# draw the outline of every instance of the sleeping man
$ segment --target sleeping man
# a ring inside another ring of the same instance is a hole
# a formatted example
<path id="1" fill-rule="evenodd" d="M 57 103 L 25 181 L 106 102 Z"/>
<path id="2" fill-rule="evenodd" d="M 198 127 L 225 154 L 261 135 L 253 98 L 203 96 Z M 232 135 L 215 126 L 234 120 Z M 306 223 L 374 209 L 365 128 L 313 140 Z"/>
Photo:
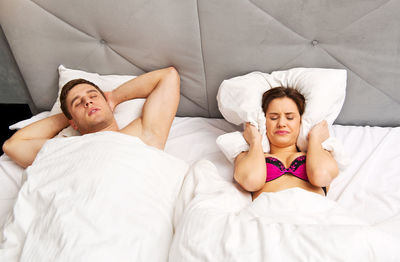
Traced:
<path id="1" fill-rule="evenodd" d="M 123 84 L 112 92 L 104 93 L 94 84 L 83 79 L 74 79 L 64 85 L 60 96 L 61 106 L 64 114 L 55 115 L 34 123 L 16 132 L 3 146 L 4 152 L 17 163 L 26 168 L 25 172 L 27 179 L 20 190 L 12 212 L 0 233 L 0 261 L 167 261 L 169 248 L 173 233 L 172 219 L 176 200 L 188 167 L 185 162 L 168 154 L 163 151 L 178 106 L 180 94 L 180 79 L 176 70 L 170 67 L 141 75 Z M 134 120 L 124 128 L 119 129 L 113 115 L 113 109 L 118 103 L 135 98 L 147 98 L 140 117 Z M 83 135 L 50 139 L 68 125 L 79 131 Z"/>
<path id="2" fill-rule="evenodd" d="M 58 114 L 32 124 L 20 130 L 4 143 L 3 150 L 8 156 L 21 166 L 25 168 L 31 165 L 40 150 L 46 141 L 52 138 L 69 125 L 79 131 L 82 135 L 102 131 L 115 131 L 140 138 L 146 144 L 160 149 L 164 148 L 172 122 L 176 113 L 180 94 L 180 79 L 176 70 L 172 67 L 150 72 L 137 77 L 125 83 L 111 92 L 103 93 L 94 83 L 81 79 L 72 80 L 64 86 L 60 97 L 61 105 L 64 114 Z M 134 98 L 147 98 L 143 108 L 142 116 L 133 121 L 123 129 L 119 129 L 112 113 L 115 105 Z"/>

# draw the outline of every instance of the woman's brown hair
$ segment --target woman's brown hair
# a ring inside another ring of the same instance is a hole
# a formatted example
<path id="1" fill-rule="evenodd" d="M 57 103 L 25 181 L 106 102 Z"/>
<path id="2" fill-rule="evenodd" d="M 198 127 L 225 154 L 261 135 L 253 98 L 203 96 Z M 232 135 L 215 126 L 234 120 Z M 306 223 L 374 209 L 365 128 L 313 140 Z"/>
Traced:
<path id="1" fill-rule="evenodd" d="M 304 113 L 305 107 L 305 99 L 303 95 L 295 89 L 293 88 L 278 87 L 270 89 L 263 94 L 262 101 L 262 107 L 265 114 L 267 110 L 269 103 L 273 100 L 277 98 L 287 97 L 293 100 L 296 104 L 300 114 L 300 116 Z"/>

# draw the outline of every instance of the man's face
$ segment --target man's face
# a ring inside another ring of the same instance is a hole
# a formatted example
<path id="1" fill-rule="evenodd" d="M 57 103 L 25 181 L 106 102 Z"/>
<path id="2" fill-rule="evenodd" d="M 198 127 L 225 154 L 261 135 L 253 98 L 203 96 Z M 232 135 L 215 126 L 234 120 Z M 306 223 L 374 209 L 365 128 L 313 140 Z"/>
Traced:
<path id="1" fill-rule="evenodd" d="M 110 125 L 114 120 L 113 114 L 106 100 L 96 88 L 88 84 L 78 84 L 70 90 L 67 96 L 66 101 L 68 109 L 72 117 L 70 121 L 71 126 L 76 130 L 79 130 L 81 134 L 91 133 L 99 131 Z"/>

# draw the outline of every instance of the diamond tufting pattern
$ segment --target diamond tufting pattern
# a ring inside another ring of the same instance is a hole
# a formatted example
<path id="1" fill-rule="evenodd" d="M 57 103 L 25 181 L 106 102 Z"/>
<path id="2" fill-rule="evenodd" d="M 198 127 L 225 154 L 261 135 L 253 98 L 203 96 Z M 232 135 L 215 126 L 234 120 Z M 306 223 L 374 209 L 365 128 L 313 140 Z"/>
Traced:
<path id="1" fill-rule="evenodd" d="M 124 1 L 88 0 L 84 1 L 72 0 L 0 0 L 0 22 L 35 105 L 42 110 L 50 108 L 56 96 L 57 88 L 57 68 L 60 63 L 72 68 L 107 74 L 137 74 L 171 65 L 175 66 L 181 74 L 181 101 L 178 111 L 179 116 L 220 117 L 215 97 L 220 83 L 225 79 L 257 70 L 267 72 L 295 67 L 323 67 L 348 69 L 348 83 L 346 101 L 336 124 L 396 126 L 400 124 L 400 0 L 298 1 L 284 0 L 208 0 L 188 1 L 146 0 Z"/>

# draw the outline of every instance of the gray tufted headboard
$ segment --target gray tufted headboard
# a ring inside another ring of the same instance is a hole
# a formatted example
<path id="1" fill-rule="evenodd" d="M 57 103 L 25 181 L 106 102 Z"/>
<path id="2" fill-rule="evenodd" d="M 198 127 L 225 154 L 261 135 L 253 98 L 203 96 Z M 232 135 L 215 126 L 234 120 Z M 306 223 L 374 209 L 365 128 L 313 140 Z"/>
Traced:
<path id="1" fill-rule="evenodd" d="M 257 70 L 267 72 L 295 67 L 323 67 L 348 69 L 348 81 L 346 101 L 336 124 L 400 126 L 400 0 L 295 0 L 197 0 L 121 0 L 117 1 L 97 0 L 0 0 L 0 20 L 3 31 L 22 76 L 34 104 L 38 111 L 50 109 L 55 100 L 57 91 L 57 68 L 60 63 L 67 67 L 105 74 L 137 74 L 171 65 L 177 68 L 181 76 L 181 102 L 178 112 L 178 116 L 220 117 L 216 101 L 216 93 L 221 82 L 225 79 Z M 16 80 L 0 79 L 1 86 L 9 86 L 3 82 Z"/>

